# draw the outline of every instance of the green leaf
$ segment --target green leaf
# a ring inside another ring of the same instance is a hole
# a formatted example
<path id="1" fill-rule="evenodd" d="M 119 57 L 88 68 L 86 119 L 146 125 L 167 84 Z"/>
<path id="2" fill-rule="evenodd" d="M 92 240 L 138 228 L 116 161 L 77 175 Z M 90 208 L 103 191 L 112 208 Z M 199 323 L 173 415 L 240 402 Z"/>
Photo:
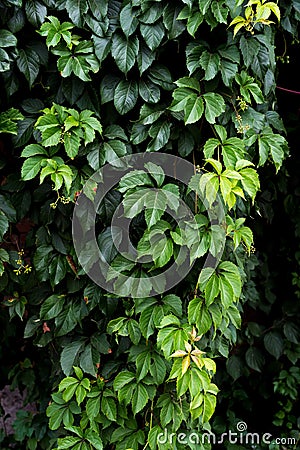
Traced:
<path id="1" fill-rule="evenodd" d="M 155 328 L 155 316 L 157 312 L 157 310 L 151 308 L 147 308 L 142 311 L 139 322 L 140 328 L 143 335 L 147 340 L 154 332 Z"/>
<path id="2" fill-rule="evenodd" d="M 204 51 L 201 55 L 199 62 L 205 73 L 204 79 L 206 80 L 210 80 L 214 78 L 218 72 L 219 70 L 220 62 L 220 58 L 218 54 L 212 54 L 207 51 Z"/>
<path id="3" fill-rule="evenodd" d="M 22 166 L 21 173 L 22 179 L 25 181 L 32 179 L 37 176 L 41 168 L 41 163 L 44 158 L 42 157 L 44 156 L 36 155 L 38 156 L 33 156 L 25 160 Z"/>
<path id="4" fill-rule="evenodd" d="M 194 37 L 199 27 L 202 23 L 204 18 L 202 14 L 201 13 L 196 11 L 197 12 L 195 12 L 189 16 L 187 23 L 187 30 L 189 34 L 193 37 Z"/>
<path id="5" fill-rule="evenodd" d="M 6 216 L 0 210 L 0 239 L 2 242 L 3 238 L 3 237 L 8 230 L 9 224 L 9 222 Z"/>
<path id="6" fill-rule="evenodd" d="M 14 35 L 14 34 L 7 30 L 2 30 L 4 29 L 0 30 L 0 47 L 4 48 L 7 47 L 15 47 L 17 44 L 17 39 Z"/>
<path id="7" fill-rule="evenodd" d="M 168 38 L 171 40 L 175 39 L 181 34 L 182 34 L 185 28 L 184 24 L 178 20 L 178 16 L 180 12 L 181 8 L 178 6 L 174 5 L 171 3 L 165 6 L 163 13 L 163 22 L 165 27 L 168 31 Z"/>
<path id="8" fill-rule="evenodd" d="M 221 115 L 225 110 L 226 109 L 225 104 L 223 97 L 219 94 L 213 93 L 207 93 L 203 95 L 203 96 L 205 103 L 205 116 L 208 122 L 211 123 L 215 123 L 215 119 Z"/>
<path id="9" fill-rule="evenodd" d="M 22 157 L 26 157 L 26 158 L 37 155 L 44 155 L 48 158 L 48 154 L 46 150 L 41 145 L 37 144 L 28 144 L 24 149 L 21 154 Z"/>
<path id="10" fill-rule="evenodd" d="M 159 87 L 150 81 L 146 80 L 140 80 L 139 83 L 139 93 L 142 98 L 145 102 L 152 103 L 157 103 L 160 99 L 160 91 Z"/>
<path id="11" fill-rule="evenodd" d="M 256 348 L 252 346 L 247 350 L 245 357 L 248 365 L 248 366 L 254 370 L 261 372 L 262 369 L 264 365 L 265 361 L 263 354 Z"/>
<path id="12" fill-rule="evenodd" d="M 204 397 L 203 408 L 203 419 L 202 417 L 203 423 L 207 423 L 209 421 L 213 414 L 215 410 L 216 406 L 216 396 L 209 393 L 205 393 Z"/>
<path id="13" fill-rule="evenodd" d="M 184 120 L 186 125 L 191 124 L 196 122 L 202 117 L 204 110 L 203 100 L 202 97 L 198 97 L 196 94 L 192 94 L 188 99 L 186 102 L 184 109 L 185 115 Z"/>
<path id="14" fill-rule="evenodd" d="M 59 256 L 53 258 L 50 264 L 49 268 L 50 278 L 50 282 L 53 288 L 64 279 L 65 276 L 67 271 L 66 264 L 66 259 L 63 255 L 59 255 Z"/>
<path id="15" fill-rule="evenodd" d="M 84 0 L 66 0 L 65 7 L 71 20 L 76 26 L 80 27 L 82 26 L 84 14 L 86 14 L 88 9 L 88 5 L 86 1 Z"/>
<path id="16" fill-rule="evenodd" d="M 211 3 L 211 0 L 199 0 L 199 9 L 204 16 L 208 11 Z"/>
<path id="17" fill-rule="evenodd" d="M 227 86 L 231 86 L 232 82 L 233 81 L 236 74 L 237 74 L 238 66 L 236 63 L 222 59 L 220 66 L 222 79 L 226 87 Z"/>
<path id="18" fill-rule="evenodd" d="M 186 88 L 194 90 L 198 93 L 200 93 L 200 86 L 199 81 L 194 78 L 188 77 L 184 77 L 179 79 L 174 83 L 180 88 Z M 175 97 L 176 99 L 176 94 Z"/>
<path id="19" fill-rule="evenodd" d="M 153 362 L 150 366 L 150 373 L 153 377 L 156 384 L 162 384 L 166 376 L 166 365 L 164 360 L 159 354 L 155 353 L 152 354 L 152 358 Z"/>
<path id="20" fill-rule="evenodd" d="M 158 23 L 150 25 L 141 23 L 140 26 L 140 31 L 143 38 L 145 42 L 151 51 L 152 51 L 156 50 L 161 43 L 163 38 L 165 34 L 165 30 L 164 26 L 162 22 L 158 22 Z"/>
<path id="21" fill-rule="evenodd" d="M 81 441 L 81 438 L 77 437 L 67 436 L 69 437 L 59 438 L 57 442 L 58 444 L 58 450 L 68 449 Z"/>
<path id="22" fill-rule="evenodd" d="M 243 35 L 240 40 L 239 44 L 243 57 L 244 62 L 247 68 L 252 64 L 254 57 L 258 54 L 260 46 L 259 42 L 253 37 L 248 37 L 248 38 Z"/>
<path id="23" fill-rule="evenodd" d="M 14 108 L 10 108 L 10 109 L 4 112 L 0 113 L 0 133 L 8 133 L 16 135 L 18 134 L 18 122 L 23 119 L 24 119 L 23 115 L 16 109 Z"/>
<path id="24" fill-rule="evenodd" d="M 139 383 L 136 388 L 133 395 L 131 403 L 132 403 L 132 409 L 134 414 L 136 414 L 143 409 L 146 405 L 149 399 L 148 393 L 145 387 L 140 383 Z"/>
<path id="25" fill-rule="evenodd" d="M 138 83 L 135 81 L 121 80 L 116 87 L 114 95 L 114 104 L 118 112 L 122 115 L 126 114 L 129 111 L 134 107 L 137 101 L 138 97 Z"/>
<path id="26" fill-rule="evenodd" d="M 34 26 L 36 27 L 41 25 L 44 21 L 47 14 L 47 8 L 42 4 L 38 1 L 32 0 L 30 0 L 26 2 L 25 6 L 25 10 L 28 21 Z"/>
<path id="27" fill-rule="evenodd" d="M 91 429 L 88 429 L 85 433 L 85 438 L 89 443 L 93 445 L 95 449 L 100 450 L 104 449 L 103 448 L 103 444 L 101 439 L 98 433 L 95 431 Z M 81 448 L 83 449 L 80 450 L 89 450 L 91 446 L 87 446 L 86 449 Z"/>
<path id="28" fill-rule="evenodd" d="M 284 344 L 283 340 L 281 336 L 278 332 L 272 331 L 271 331 L 264 335 L 264 345 L 267 351 L 272 355 L 278 360 L 282 354 L 284 349 Z"/>
<path id="29" fill-rule="evenodd" d="M 130 189 L 134 188 L 136 186 L 142 186 L 146 185 L 149 186 L 153 186 L 153 184 L 148 174 L 143 170 L 132 170 L 123 176 L 120 181 L 119 184 L 118 190 L 123 193 Z"/>
<path id="30" fill-rule="evenodd" d="M 140 42 L 139 52 L 137 58 L 137 62 L 139 70 L 141 75 L 150 67 L 155 59 L 155 52 L 153 52 L 142 42 L 141 44 Z"/>
<path id="31" fill-rule="evenodd" d="M 169 122 L 165 121 L 164 122 L 158 121 L 158 122 L 152 125 L 149 130 L 149 134 L 152 139 L 149 144 L 147 148 L 147 151 L 157 151 L 164 147 L 168 142 L 170 137 L 171 128 L 171 124 Z"/>
<path id="32" fill-rule="evenodd" d="M 111 163 L 117 159 L 125 155 L 127 151 L 126 146 L 122 141 L 115 139 L 116 140 L 111 140 L 103 144 L 102 148 L 105 155 L 105 160 L 110 163 Z"/>
<path id="33" fill-rule="evenodd" d="M 72 369 L 75 363 L 75 361 L 79 353 L 82 349 L 84 346 L 84 342 L 81 340 L 78 340 L 71 342 L 64 347 L 61 354 L 60 359 L 60 361 L 61 367 L 65 375 L 68 376 L 72 373 Z"/>
<path id="34" fill-rule="evenodd" d="M 139 342 L 141 337 L 141 332 L 138 323 L 133 319 L 132 319 L 128 321 L 127 327 L 129 336 L 132 342 L 136 345 L 138 345 Z"/>
<path id="35" fill-rule="evenodd" d="M 100 408 L 100 394 L 99 396 L 91 398 L 88 399 L 86 406 L 86 411 L 89 418 L 94 418 L 99 414 Z"/>
<path id="36" fill-rule="evenodd" d="M 104 61 L 108 55 L 111 49 L 111 39 L 102 37 L 98 37 L 94 35 L 93 34 L 92 39 L 94 43 L 94 48 L 95 54 L 100 62 L 100 63 Z"/>
<path id="37" fill-rule="evenodd" d="M 286 149 L 287 145 L 286 141 L 284 137 L 278 134 L 274 134 L 269 127 L 264 129 L 258 137 L 259 151 L 260 158 L 259 159 L 259 165 L 264 165 L 270 155 L 276 167 L 276 171 L 278 171 L 282 164 L 285 154 L 284 150 Z"/>
<path id="38" fill-rule="evenodd" d="M 230 356 L 226 363 L 227 373 L 228 371 L 229 375 L 234 379 L 235 382 L 243 373 L 243 363 L 241 359 L 237 356 L 235 355 L 231 355 L 233 356 Z"/>
<path id="39" fill-rule="evenodd" d="M 169 91 L 173 89 L 174 87 L 171 74 L 168 68 L 165 66 L 161 64 L 157 63 L 153 64 L 149 71 L 148 76 L 151 81 L 159 86 L 164 89 Z"/>
<path id="40" fill-rule="evenodd" d="M 65 134 L 64 137 L 64 144 L 65 150 L 68 156 L 72 159 L 74 159 L 77 155 L 79 150 L 80 144 L 80 139 L 79 135 L 71 130 L 70 132 Z"/>
<path id="41" fill-rule="evenodd" d="M 239 173 L 243 176 L 241 177 L 243 177 L 241 181 L 244 190 L 248 193 L 250 197 L 251 197 L 253 201 L 256 195 L 256 194 L 260 187 L 260 184 L 258 174 L 254 169 L 249 168 L 241 169 Z"/>
<path id="42" fill-rule="evenodd" d="M 286 322 L 284 325 L 283 329 L 285 337 L 291 342 L 296 344 L 298 343 L 300 331 L 298 327 L 292 322 Z"/>
<path id="43" fill-rule="evenodd" d="M 79 364 L 83 371 L 93 376 L 94 378 L 96 375 L 96 365 L 94 364 L 91 344 L 88 344 L 84 349 L 80 356 L 80 359 Z"/>
<path id="44" fill-rule="evenodd" d="M 118 67 L 123 73 L 127 74 L 132 67 L 135 63 L 138 54 L 139 48 L 139 39 L 135 36 L 132 38 L 128 39 L 119 33 L 115 33 L 113 36 L 111 53 Z"/>
<path id="45" fill-rule="evenodd" d="M 139 22 L 137 18 L 136 19 L 136 14 L 133 10 L 131 5 L 129 4 L 128 4 L 121 10 L 120 15 L 120 23 L 122 30 L 127 38 L 134 33 L 137 27 Z"/>
<path id="46" fill-rule="evenodd" d="M 220 1 L 215 0 L 212 2 L 211 9 L 216 20 L 220 23 L 227 23 L 227 18 L 229 10 L 228 5 L 224 6 L 224 2 L 220 2 Z"/>
<path id="47" fill-rule="evenodd" d="M 135 379 L 135 375 L 131 372 L 127 371 L 122 371 L 124 372 L 120 372 L 116 377 L 113 383 L 114 388 L 117 392 L 118 391 L 123 387 L 129 383 L 130 383 Z"/>
<path id="48" fill-rule="evenodd" d="M 49 320 L 54 318 L 59 315 L 63 308 L 65 303 L 65 296 L 59 295 L 53 295 L 49 297 L 43 302 L 43 303 L 40 310 L 40 316 L 42 320 Z"/>
<path id="49" fill-rule="evenodd" d="M 38 75 L 40 63 L 39 62 L 39 56 L 33 49 L 27 48 L 25 50 L 21 49 L 18 56 L 17 61 L 17 65 L 19 69 L 24 75 L 29 83 L 29 85 L 31 88 Z"/>
<path id="50" fill-rule="evenodd" d="M 137 377 L 137 381 L 141 381 L 148 373 L 150 369 L 150 366 L 151 356 L 149 352 L 143 352 L 136 356 Z"/>
<path id="51" fill-rule="evenodd" d="M 194 299 L 190 301 L 188 308 L 188 319 L 190 324 L 196 324 L 199 334 L 204 334 L 211 328 L 212 324 L 212 320 L 203 300 L 198 298 L 194 298 Z"/>

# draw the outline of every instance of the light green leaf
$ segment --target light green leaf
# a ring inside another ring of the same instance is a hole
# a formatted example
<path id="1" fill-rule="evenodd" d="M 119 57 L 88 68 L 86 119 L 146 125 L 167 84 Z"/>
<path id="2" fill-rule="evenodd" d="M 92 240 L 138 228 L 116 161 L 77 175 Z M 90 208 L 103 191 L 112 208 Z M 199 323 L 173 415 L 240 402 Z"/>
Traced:
<path id="1" fill-rule="evenodd" d="M 211 123 L 215 123 L 215 121 L 216 117 L 220 116 L 224 111 L 225 113 L 225 103 L 223 98 L 220 94 L 212 93 L 207 93 L 203 95 L 205 102 L 206 107 L 205 108 L 205 116 L 208 122 Z"/>
<path id="2" fill-rule="evenodd" d="M 21 173 L 22 179 L 25 181 L 32 179 L 39 173 L 41 167 L 41 163 L 44 158 L 42 158 L 44 157 L 39 155 L 37 156 L 33 156 L 25 160 L 22 166 Z"/>
<path id="3" fill-rule="evenodd" d="M 47 158 L 48 156 L 47 150 L 42 147 L 41 145 L 37 144 L 28 144 L 24 149 L 21 154 L 22 157 L 26 157 L 26 158 L 37 155 L 45 155 Z"/>
<path id="4" fill-rule="evenodd" d="M 135 376 L 132 372 L 128 371 L 123 371 L 119 373 L 114 380 L 113 385 L 115 391 L 119 391 L 121 388 L 135 380 Z"/>
<path id="5" fill-rule="evenodd" d="M 139 383 L 136 388 L 133 395 L 131 403 L 132 403 L 132 409 L 134 414 L 136 414 L 143 409 L 146 405 L 149 399 L 148 393 L 145 387 L 140 383 Z"/>
<path id="6" fill-rule="evenodd" d="M 202 117 L 204 110 L 203 100 L 202 97 L 198 97 L 196 94 L 192 94 L 187 100 L 184 109 L 185 115 L 184 120 L 186 125 L 191 124 L 196 122 Z"/>

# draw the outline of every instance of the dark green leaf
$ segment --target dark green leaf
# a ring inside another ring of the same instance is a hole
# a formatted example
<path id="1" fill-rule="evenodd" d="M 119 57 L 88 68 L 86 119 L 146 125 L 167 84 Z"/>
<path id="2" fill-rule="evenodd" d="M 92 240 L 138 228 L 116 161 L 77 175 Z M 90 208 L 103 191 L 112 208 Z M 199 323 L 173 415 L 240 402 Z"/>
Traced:
<path id="1" fill-rule="evenodd" d="M 79 27 L 81 27 L 83 22 L 83 18 L 88 9 L 88 3 L 84 0 L 66 0 L 65 7 L 72 22 Z"/>
<path id="2" fill-rule="evenodd" d="M 127 38 L 134 33 L 138 25 L 138 20 L 136 17 L 136 12 L 134 12 L 130 4 L 128 4 L 121 10 L 120 15 L 120 23 L 122 30 Z"/>
<path id="3" fill-rule="evenodd" d="M 29 83 L 30 88 L 32 86 L 38 75 L 40 62 L 39 61 L 39 57 L 35 51 L 29 48 L 22 50 L 24 49 L 19 50 L 19 55 L 17 61 L 17 65 L 19 69 L 24 75 Z"/>
<path id="4" fill-rule="evenodd" d="M 38 1 L 34 0 L 28 0 L 25 5 L 26 17 L 27 15 L 28 20 L 33 26 L 37 27 L 41 25 L 44 21 L 47 14 L 47 8 L 42 4 Z"/>
<path id="5" fill-rule="evenodd" d="M 139 48 L 139 39 L 135 36 L 132 38 L 128 39 L 120 33 L 116 33 L 113 37 L 112 44 L 112 55 L 117 65 L 122 72 L 126 74 L 132 68 L 135 63 L 138 54 Z"/>
<path id="6" fill-rule="evenodd" d="M 2 30 L 4 29 L 0 30 L 0 47 L 4 48 L 7 47 L 13 47 L 17 45 L 17 40 L 13 33 L 7 30 Z"/>
<path id="7" fill-rule="evenodd" d="M 132 81 L 122 80 L 117 84 L 114 94 L 114 104 L 118 112 L 123 115 L 132 109 L 135 105 L 137 101 L 138 97 L 138 84 L 136 81 Z"/>
<path id="8" fill-rule="evenodd" d="M 264 335 L 264 344 L 267 351 L 277 359 L 279 359 L 283 352 L 284 346 L 283 340 L 280 334 L 276 332 L 272 331 Z"/>
<path id="9" fill-rule="evenodd" d="M 263 354 L 258 349 L 254 347 L 250 347 L 247 351 L 245 357 L 246 357 L 246 361 L 249 367 L 259 372 L 261 372 L 262 369 L 265 362 L 265 360 Z"/>

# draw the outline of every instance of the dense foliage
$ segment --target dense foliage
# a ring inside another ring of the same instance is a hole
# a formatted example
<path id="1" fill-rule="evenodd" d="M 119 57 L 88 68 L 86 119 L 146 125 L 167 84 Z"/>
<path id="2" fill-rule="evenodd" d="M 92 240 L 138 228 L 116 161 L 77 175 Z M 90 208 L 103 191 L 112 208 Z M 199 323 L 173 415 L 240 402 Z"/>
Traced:
<path id="1" fill-rule="evenodd" d="M 271 432 L 273 437 L 295 437 L 294 449 L 299 441 L 300 315 L 299 251 L 288 255 L 292 239 L 299 239 L 299 183 L 297 180 L 298 159 L 292 159 L 298 117 L 284 115 L 287 109 L 293 112 L 282 96 L 279 104 L 288 128 L 288 137 L 292 150 L 290 160 L 285 127 L 278 111 L 276 79 L 290 80 L 284 76 L 289 49 L 298 48 L 299 0 L 278 3 L 263 0 L 5 0 L 0 3 L 0 72 L 3 88 L 0 113 L 1 151 L 0 238 L 0 288 L 3 295 L 1 304 L 1 388 L 8 384 L 22 394 L 23 407 L 17 413 L 12 427 L 7 423 L 11 413 L 0 396 L 3 429 L 0 432 L 1 449 L 212 449 L 210 443 L 161 443 L 158 436 L 164 433 L 197 432 L 199 436 L 210 429 L 218 435 L 245 421 L 253 432 Z M 162 152 L 182 157 L 194 165 L 195 173 L 187 187 L 165 175 L 160 167 L 147 164 L 147 170 L 133 170 L 108 194 L 97 215 L 96 231 L 99 247 L 118 274 L 131 274 L 131 284 L 123 287 L 123 296 L 110 294 L 91 281 L 79 265 L 72 240 L 72 212 L 84 185 L 94 172 L 119 157 L 142 152 Z M 188 246 L 194 266 L 189 275 L 172 290 L 153 297 L 149 290 L 142 299 L 136 279 L 146 279 L 170 266 L 183 246 Z M 111 216 L 122 202 L 126 216 L 132 219 L 132 237 L 140 256 L 150 256 L 151 263 L 128 263 L 122 256 L 116 254 L 110 230 Z M 182 231 L 168 213 L 165 194 L 168 191 L 175 212 L 182 198 L 195 212 L 195 227 Z M 207 211 L 221 198 L 225 217 L 221 232 L 210 222 Z M 144 212 L 145 203 L 137 202 L 142 192 L 158 187 L 164 195 Z M 202 270 L 204 259 L 219 254 L 215 241 L 226 239 L 224 251 L 215 271 L 209 267 Z M 260 442 L 256 448 L 287 448 L 277 443 Z M 254 448 L 245 444 L 224 443 L 226 449 Z"/>

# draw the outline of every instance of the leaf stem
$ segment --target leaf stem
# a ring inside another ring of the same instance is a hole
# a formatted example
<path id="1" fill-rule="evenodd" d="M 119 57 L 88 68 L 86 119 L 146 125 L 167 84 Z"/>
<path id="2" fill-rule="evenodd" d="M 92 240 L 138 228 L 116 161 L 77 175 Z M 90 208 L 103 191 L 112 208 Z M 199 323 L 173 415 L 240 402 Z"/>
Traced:
<path id="1" fill-rule="evenodd" d="M 293 94 L 298 95 L 300 95 L 300 91 L 291 90 L 286 88 L 284 88 L 280 86 L 276 86 L 277 89 Z"/>

